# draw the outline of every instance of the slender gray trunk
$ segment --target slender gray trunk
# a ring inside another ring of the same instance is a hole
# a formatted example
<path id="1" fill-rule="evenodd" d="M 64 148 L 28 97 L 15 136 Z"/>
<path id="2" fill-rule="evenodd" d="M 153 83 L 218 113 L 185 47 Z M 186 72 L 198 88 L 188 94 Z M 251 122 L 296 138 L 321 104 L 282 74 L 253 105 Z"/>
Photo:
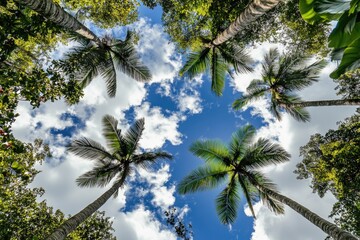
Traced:
<path id="1" fill-rule="evenodd" d="M 325 106 L 329 106 L 348 105 L 360 105 L 360 99 L 340 99 L 336 100 L 328 100 L 312 101 L 308 101 L 296 103 L 291 104 L 290 106 L 295 107 L 308 107 Z"/>
<path id="2" fill-rule="evenodd" d="M 77 226 L 87 219 L 89 217 L 96 211 L 122 186 L 123 181 L 120 181 L 115 184 L 98 198 L 78 213 L 66 221 L 59 227 L 55 230 L 54 230 L 52 234 L 45 239 L 50 240 L 60 240 L 64 239 L 67 235 L 77 228 Z"/>
<path id="3" fill-rule="evenodd" d="M 245 10 L 235 19 L 235 21 L 230 24 L 230 26 L 221 33 L 217 35 L 217 36 L 212 42 L 213 45 L 219 45 L 225 42 L 236 35 L 238 33 L 256 19 L 262 15 L 269 10 L 276 6 L 281 0 L 253 0 L 253 2 L 249 4 Z"/>
<path id="4" fill-rule="evenodd" d="M 259 189 L 259 191 L 266 193 L 275 199 L 285 204 L 300 214 L 315 225 L 321 229 L 335 240 L 357 240 L 359 239 L 348 232 L 341 229 L 334 224 L 322 218 L 305 207 L 287 197 L 280 194 L 258 185 L 255 186 Z"/>
<path id="5" fill-rule="evenodd" d="M 68 13 L 61 7 L 57 4 L 50 0 L 14 0 L 21 4 L 23 4 L 47 18 L 53 22 L 65 28 L 75 32 L 90 40 L 94 41 L 96 44 L 101 45 L 101 40 L 91 31 L 74 17 Z"/>

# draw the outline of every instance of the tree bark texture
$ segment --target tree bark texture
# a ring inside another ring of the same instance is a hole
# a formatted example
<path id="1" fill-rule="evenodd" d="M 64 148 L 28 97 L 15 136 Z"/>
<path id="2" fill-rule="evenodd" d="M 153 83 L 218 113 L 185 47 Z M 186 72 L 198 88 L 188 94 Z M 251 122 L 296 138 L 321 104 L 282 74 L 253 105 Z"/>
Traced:
<path id="1" fill-rule="evenodd" d="M 312 101 L 308 101 L 296 103 L 291 104 L 290 106 L 297 107 L 307 107 L 326 106 L 330 106 L 349 105 L 360 105 L 360 99 L 340 99 L 336 100 L 328 100 Z"/>
<path id="2" fill-rule="evenodd" d="M 287 197 L 263 187 L 262 186 L 256 185 L 259 191 L 266 193 L 275 199 L 285 204 L 300 214 L 315 225 L 321 229 L 335 240 L 357 240 L 359 239 L 348 232 L 341 229 L 334 224 L 322 218 L 305 207 Z"/>
<path id="3" fill-rule="evenodd" d="M 245 9 L 235 20 L 235 21 L 230 24 L 230 26 L 217 36 L 212 42 L 213 45 L 219 45 L 225 42 L 236 35 L 238 33 L 245 27 L 249 25 L 249 24 L 269 10 L 276 6 L 280 1 L 281 0 L 253 0 Z"/>
<path id="4" fill-rule="evenodd" d="M 21 4 L 23 4 L 55 23 L 65 28 L 75 32 L 88 39 L 94 41 L 97 45 L 101 44 L 101 41 L 94 33 L 81 23 L 74 17 L 65 11 L 62 7 L 55 3 L 51 0 L 14 0 Z"/>

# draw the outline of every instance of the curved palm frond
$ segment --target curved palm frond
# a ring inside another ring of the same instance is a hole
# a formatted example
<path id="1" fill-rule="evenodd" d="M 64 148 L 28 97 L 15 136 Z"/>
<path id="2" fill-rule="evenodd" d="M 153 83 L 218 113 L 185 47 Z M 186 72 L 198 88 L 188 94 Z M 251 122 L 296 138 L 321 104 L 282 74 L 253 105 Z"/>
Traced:
<path id="1" fill-rule="evenodd" d="M 111 52 L 109 52 L 109 58 L 108 60 L 104 62 L 102 72 L 101 74 L 105 81 L 106 85 L 107 93 L 110 98 L 115 97 L 117 88 L 117 83 L 116 66 L 116 62 L 114 58 L 113 60 L 113 55 L 115 55 Z"/>
<path id="2" fill-rule="evenodd" d="M 253 140 L 255 133 L 255 129 L 252 125 L 247 125 L 243 127 L 238 129 L 237 131 L 232 134 L 232 137 L 229 146 L 229 152 L 231 155 L 233 160 L 238 160 L 238 158 L 244 154 L 245 150 L 248 146 Z"/>
<path id="3" fill-rule="evenodd" d="M 243 95 L 242 97 L 238 99 L 233 102 L 232 106 L 234 110 L 238 110 L 245 106 L 249 103 L 253 101 L 257 100 L 263 97 L 268 90 L 269 88 L 265 86 L 267 85 L 262 84 L 258 84 L 261 82 L 258 80 L 253 80 L 248 87 L 249 91 L 247 89 L 247 94 Z M 250 86 L 250 90 L 249 88 Z"/>
<path id="4" fill-rule="evenodd" d="M 301 102 L 301 98 L 297 97 L 299 96 L 288 94 L 283 94 L 279 106 L 281 108 L 288 113 L 297 120 L 305 122 L 310 121 L 310 115 L 308 111 L 304 108 L 299 106 L 295 106 L 292 104 Z"/>
<path id="5" fill-rule="evenodd" d="M 205 160 L 205 162 L 209 163 L 220 164 L 225 166 L 229 166 L 230 165 L 229 152 L 227 148 L 221 141 L 215 140 L 207 140 L 205 141 L 195 141 L 190 147 L 190 152 L 191 152 L 196 156 Z"/>
<path id="6" fill-rule="evenodd" d="M 121 134 L 121 130 L 117 128 L 118 124 L 118 122 L 114 117 L 109 115 L 105 115 L 102 120 L 103 130 L 103 135 L 106 139 L 107 145 L 111 150 L 113 153 L 121 148 L 120 147 L 120 146 L 123 141 L 123 138 Z"/>
<path id="7" fill-rule="evenodd" d="M 133 154 L 137 147 L 143 131 L 144 129 L 145 122 L 144 118 L 142 118 L 137 120 L 136 120 L 134 124 L 128 129 L 123 138 L 128 148 L 128 154 Z"/>
<path id="8" fill-rule="evenodd" d="M 113 159 L 113 157 L 102 145 L 95 141 L 84 137 L 77 140 L 74 140 L 67 148 L 67 150 L 80 157 L 89 159 L 102 161 L 109 160 Z"/>
<path id="9" fill-rule="evenodd" d="M 276 186 L 272 181 L 267 178 L 261 173 L 257 171 L 248 171 L 247 173 L 249 181 L 250 181 L 252 185 L 257 186 L 261 186 L 266 189 L 268 189 L 274 192 L 278 193 L 278 191 Z M 259 195 L 264 204 L 266 204 L 269 209 L 276 214 L 284 214 L 284 205 L 280 202 L 271 197 L 270 195 L 265 192 L 261 191 L 259 191 Z"/>
<path id="10" fill-rule="evenodd" d="M 208 189 L 213 188 L 217 186 L 224 181 L 229 171 L 229 170 L 221 166 L 210 165 L 206 165 L 206 166 L 195 169 L 178 184 L 178 190 L 180 194 L 184 194 Z"/>
<path id="11" fill-rule="evenodd" d="M 286 150 L 282 148 L 279 144 L 273 143 L 268 139 L 259 138 L 253 145 L 248 147 L 241 161 L 242 166 L 255 169 L 255 168 L 259 168 L 274 164 L 283 163 L 290 160 L 290 154 L 286 152 Z"/>
<path id="12" fill-rule="evenodd" d="M 132 174 L 133 170 L 133 168 L 131 166 L 125 165 L 120 173 L 119 173 L 114 182 L 114 185 L 118 183 L 120 183 L 121 186 L 124 186 L 126 182 L 126 178 Z M 115 198 L 117 197 L 119 193 L 119 189 L 118 189 L 114 192 L 113 197 Z"/>
<path id="13" fill-rule="evenodd" d="M 145 169 L 149 169 L 151 165 L 155 163 L 157 160 L 162 159 L 169 159 L 169 160 L 173 159 L 172 155 L 166 152 L 159 151 L 157 152 L 148 152 L 134 155 L 131 160 L 134 164 L 139 166 Z"/>
<path id="14" fill-rule="evenodd" d="M 254 63 L 252 59 L 245 50 L 244 48 L 240 48 L 240 47 L 232 43 L 228 43 L 222 45 L 216 46 L 219 50 L 222 57 L 226 63 L 233 66 L 236 73 L 243 73 L 252 72 L 253 70 L 254 69 L 250 66 Z"/>
<path id="15" fill-rule="evenodd" d="M 105 187 L 121 170 L 121 166 L 117 164 L 111 162 L 105 164 L 101 163 L 97 163 L 95 167 L 87 172 L 83 174 L 76 179 L 77 185 L 81 187 L 94 187 L 96 186 L 101 187 Z"/>
<path id="16" fill-rule="evenodd" d="M 179 73 L 181 76 L 185 74 L 189 76 L 189 78 L 192 78 L 201 73 L 205 72 L 206 70 L 210 65 L 210 60 L 211 56 L 210 48 L 205 48 L 199 51 L 190 53 L 188 59 L 185 64 L 182 68 Z"/>
<path id="17" fill-rule="evenodd" d="M 278 70 L 278 64 L 276 64 L 276 60 L 278 59 L 280 55 L 277 48 L 273 48 L 265 55 L 264 60 L 262 64 L 262 77 L 264 81 L 270 85 L 272 85 L 272 81 L 276 78 L 273 77 L 275 77 Z"/>
<path id="18" fill-rule="evenodd" d="M 151 80 L 151 75 L 149 69 L 144 65 L 140 61 L 140 59 L 133 45 L 133 33 L 128 30 L 126 38 L 124 41 L 119 41 L 115 43 L 110 46 L 110 50 L 113 54 L 112 56 L 116 63 L 116 67 L 125 74 L 138 81 L 147 82 Z"/>
<path id="19" fill-rule="evenodd" d="M 271 114 L 275 116 L 276 119 L 280 121 L 282 120 L 281 109 L 280 105 L 279 104 L 279 100 L 280 99 L 276 98 L 280 96 L 275 96 L 273 93 L 271 96 L 269 110 Z"/>
<path id="20" fill-rule="evenodd" d="M 257 198 L 258 193 L 254 191 L 257 190 L 249 183 L 247 179 L 243 179 L 240 175 L 238 175 L 238 179 L 239 183 L 247 201 L 248 206 L 251 212 L 253 217 L 256 219 L 255 213 L 254 211 L 252 202 Z"/>
<path id="21" fill-rule="evenodd" d="M 216 200 L 216 209 L 221 222 L 225 224 L 230 224 L 234 222 L 237 216 L 237 211 L 239 207 L 240 197 L 238 191 L 239 188 L 236 179 L 236 175 L 234 174 L 228 184 L 225 188 L 219 195 Z"/>
<path id="22" fill-rule="evenodd" d="M 210 65 L 211 73 L 211 79 L 212 77 L 211 87 L 212 91 L 218 96 L 221 96 L 224 88 L 225 86 L 225 79 L 228 68 L 228 66 L 224 60 L 220 55 L 217 50 L 217 48 L 213 48 L 212 50 L 211 61 L 211 67 Z"/>

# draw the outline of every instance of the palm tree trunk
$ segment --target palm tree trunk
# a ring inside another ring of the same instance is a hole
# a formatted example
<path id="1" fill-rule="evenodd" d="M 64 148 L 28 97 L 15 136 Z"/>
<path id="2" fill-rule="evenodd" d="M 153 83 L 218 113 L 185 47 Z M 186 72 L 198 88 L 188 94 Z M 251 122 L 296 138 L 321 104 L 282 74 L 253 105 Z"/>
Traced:
<path id="1" fill-rule="evenodd" d="M 19 4 L 23 4 L 47 18 L 53 22 L 65 28 L 75 32 L 99 45 L 103 45 L 101 41 L 94 33 L 81 23 L 74 17 L 68 13 L 61 7 L 57 4 L 50 0 L 16 0 Z"/>
<path id="2" fill-rule="evenodd" d="M 360 105 L 360 99 L 340 99 L 336 100 L 330 100 L 312 101 L 308 101 L 296 103 L 289 104 L 289 106 L 296 107 L 308 107 L 325 106 L 329 106 L 348 105 Z"/>
<path id="3" fill-rule="evenodd" d="M 217 36 L 212 42 L 213 45 L 219 45 L 225 42 L 236 35 L 238 33 L 256 19 L 262 15 L 269 10 L 276 6 L 280 1 L 281 0 L 253 0 L 253 2 L 249 4 L 245 10 L 235 19 L 235 21 L 230 24 L 230 26 L 221 33 L 217 35 Z"/>
<path id="4" fill-rule="evenodd" d="M 258 185 L 256 185 L 257 189 L 262 192 L 266 193 L 275 199 L 285 204 L 300 214 L 315 225 L 321 229 L 335 240 L 357 240 L 357 238 L 348 232 L 341 229 L 334 224 L 322 218 L 305 207 L 287 197 L 268 189 Z"/>
<path id="5" fill-rule="evenodd" d="M 78 213 L 66 221 L 59 227 L 49 236 L 45 239 L 50 240 L 62 240 L 71 232 L 76 229 L 76 227 L 84 221 L 89 217 L 103 205 L 123 184 L 123 181 L 120 180 L 98 198 Z"/>

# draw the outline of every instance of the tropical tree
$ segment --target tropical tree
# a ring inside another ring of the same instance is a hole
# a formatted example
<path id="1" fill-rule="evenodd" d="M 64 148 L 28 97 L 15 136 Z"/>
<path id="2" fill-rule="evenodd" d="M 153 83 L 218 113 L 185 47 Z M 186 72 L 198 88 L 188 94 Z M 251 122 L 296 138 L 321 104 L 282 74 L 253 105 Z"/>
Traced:
<path id="1" fill-rule="evenodd" d="M 309 59 L 300 55 L 297 52 L 286 55 L 281 55 L 277 49 L 271 49 L 265 58 L 262 64 L 262 79 L 256 79 L 251 82 L 247 89 L 247 93 L 233 103 L 233 108 L 238 110 L 250 102 L 266 96 L 270 96 L 270 111 L 274 114 L 277 119 L 281 120 L 281 112 L 284 111 L 288 113 L 296 119 L 304 122 L 310 120 L 310 114 L 303 108 L 314 106 L 356 105 L 360 105 L 360 99 L 343 99 L 333 100 L 311 101 L 302 101 L 301 98 L 292 92 L 305 88 L 318 80 L 320 71 L 324 68 L 327 62 L 320 60 L 308 65 L 305 64 Z"/>
<path id="2" fill-rule="evenodd" d="M 52 0 L 28 0 L 22 1 L 16 0 L 19 4 L 23 4 L 47 18 L 65 29 L 80 35 L 89 41 L 80 40 L 81 46 L 73 49 L 72 54 L 68 55 L 63 63 L 58 65 L 67 73 L 75 72 L 84 87 L 96 76 L 101 73 L 107 84 L 107 90 L 110 97 L 114 97 L 116 93 L 116 69 L 118 69 L 134 79 L 140 81 L 148 81 L 152 78 L 147 67 L 141 64 L 132 44 L 132 34 L 128 33 L 124 42 L 118 39 L 112 39 L 108 37 L 101 39 L 94 33 Z M 73 64 L 80 64 L 74 67 Z"/>
<path id="3" fill-rule="evenodd" d="M 220 141 L 215 140 L 197 141 L 191 145 L 190 150 L 193 154 L 205 161 L 205 165 L 194 170 L 180 182 L 178 189 L 181 194 L 184 194 L 217 187 L 227 179 L 227 184 L 225 188 L 219 195 L 216 200 L 216 209 L 222 223 L 227 224 L 233 223 L 236 219 L 240 201 L 240 189 L 243 193 L 254 218 L 253 202 L 261 200 L 274 212 L 278 214 L 284 213 L 283 203 L 287 205 L 299 213 L 325 232 L 336 239 L 357 239 L 350 234 L 340 229 L 335 225 L 325 220 L 298 203 L 282 195 L 276 190 L 276 186 L 257 169 L 261 167 L 284 162 L 289 160 L 290 156 L 282 147 L 275 143 L 272 143 L 267 139 L 260 138 L 253 144 L 255 130 L 252 126 L 248 125 L 234 132 L 228 147 Z"/>
<path id="4" fill-rule="evenodd" d="M 225 75 L 231 65 L 234 67 L 236 72 L 252 71 L 249 65 L 251 62 L 249 56 L 239 47 L 233 44 L 229 43 L 226 45 L 223 44 L 233 37 L 248 25 L 264 13 L 277 5 L 281 1 L 277 0 L 254 0 L 243 11 L 225 30 L 220 33 L 212 40 L 207 39 L 203 39 L 203 47 L 198 51 L 190 53 L 189 58 L 180 72 L 181 75 L 187 73 L 190 78 L 210 68 L 212 83 L 211 88 L 213 92 L 219 96 L 221 95 L 224 87 Z"/>
<path id="5" fill-rule="evenodd" d="M 68 147 L 68 151 L 78 156 L 95 161 L 95 167 L 91 170 L 83 174 L 77 178 L 77 184 L 81 187 L 103 187 L 108 184 L 115 178 L 113 186 L 98 198 L 68 220 L 55 230 L 47 239 L 63 239 L 79 225 L 97 210 L 112 196 L 117 197 L 119 188 L 124 185 L 127 177 L 138 167 L 148 168 L 159 159 L 169 159 L 173 158 L 170 154 L 162 151 L 148 152 L 140 152 L 139 147 L 139 143 L 144 127 L 144 119 L 138 119 L 124 135 L 118 127 L 118 121 L 113 117 L 109 115 L 105 115 L 102 120 L 103 126 L 103 133 L 109 150 L 106 150 L 102 145 L 95 141 L 84 137 L 75 141 Z"/>

